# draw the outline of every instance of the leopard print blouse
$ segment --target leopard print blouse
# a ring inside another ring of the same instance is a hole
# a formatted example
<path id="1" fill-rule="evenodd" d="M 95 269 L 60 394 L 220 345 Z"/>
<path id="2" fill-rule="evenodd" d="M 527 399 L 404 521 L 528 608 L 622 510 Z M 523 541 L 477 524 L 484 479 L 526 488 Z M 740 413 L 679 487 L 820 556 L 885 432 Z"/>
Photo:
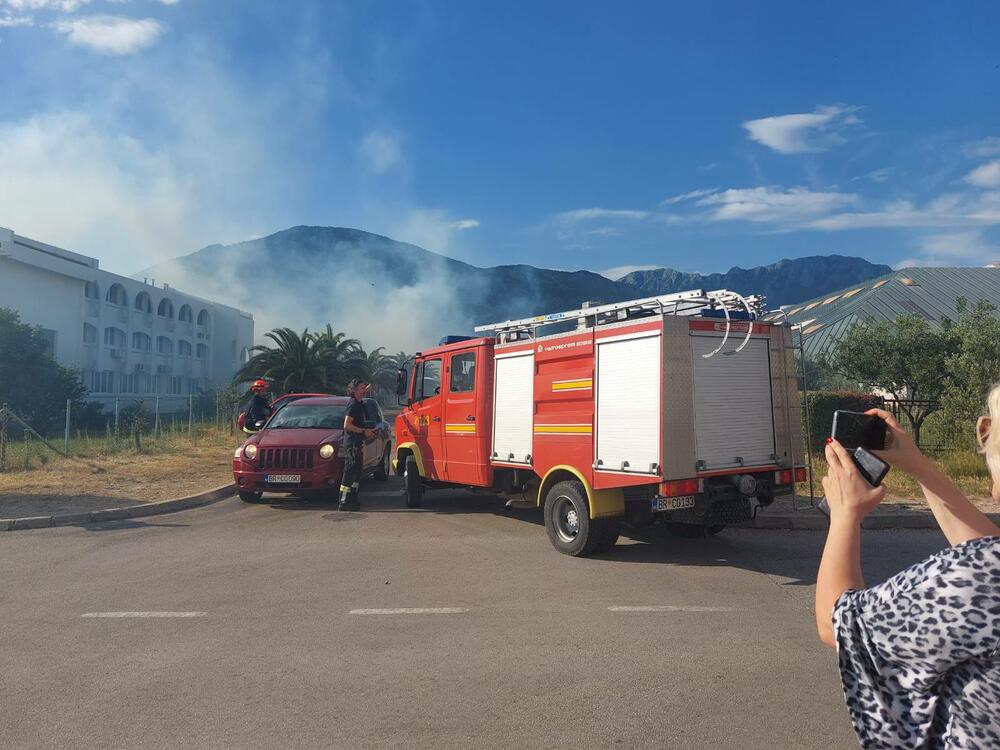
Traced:
<path id="1" fill-rule="evenodd" d="M 847 591 L 838 599 L 833 616 L 841 677 L 848 709 L 863 748 L 891 750 L 973 748 L 977 750 L 1000 749 L 1000 537 L 985 537 L 949 548 L 905 570 L 884 583 L 862 591 Z"/>

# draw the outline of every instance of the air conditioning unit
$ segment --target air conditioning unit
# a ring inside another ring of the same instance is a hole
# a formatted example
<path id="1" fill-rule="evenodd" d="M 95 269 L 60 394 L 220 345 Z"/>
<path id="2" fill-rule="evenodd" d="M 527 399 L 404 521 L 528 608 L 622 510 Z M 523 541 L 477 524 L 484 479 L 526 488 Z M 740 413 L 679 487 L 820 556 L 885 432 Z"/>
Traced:
<path id="1" fill-rule="evenodd" d="M 171 367 L 167 365 L 157 365 L 157 373 L 162 374 L 168 373 L 171 371 Z"/>
<path id="2" fill-rule="evenodd" d="M 111 349 L 110 354 L 111 358 L 116 359 L 122 359 L 124 355 L 123 350 L 119 349 Z"/>
<path id="3" fill-rule="evenodd" d="M 137 373 L 141 373 L 145 371 L 145 364 L 141 363 L 137 363 L 136 365 L 135 363 L 135 372 Z"/>
<path id="4" fill-rule="evenodd" d="M 206 334 L 202 332 L 198 332 L 197 334 L 197 338 L 199 339 L 203 339 L 207 338 L 207 335 Z"/>

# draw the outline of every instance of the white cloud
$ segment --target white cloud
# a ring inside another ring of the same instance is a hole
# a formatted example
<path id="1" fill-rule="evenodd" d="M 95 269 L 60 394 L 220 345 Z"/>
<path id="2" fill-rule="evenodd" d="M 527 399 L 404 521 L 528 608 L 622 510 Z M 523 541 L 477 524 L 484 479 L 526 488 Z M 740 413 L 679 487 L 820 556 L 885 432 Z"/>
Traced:
<path id="1" fill-rule="evenodd" d="M 676 195 L 664 199 L 660 204 L 662 206 L 671 205 L 706 196 L 718 192 L 718 188 L 711 188 L 707 189 L 699 189 Z"/>
<path id="2" fill-rule="evenodd" d="M 30 16 L 18 16 L 6 13 L 4 15 L 0 15 L 0 28 L 6 28 L 32 26 L 33 24 L 33 18 Z"/>
<path id="3" fill-rule="evenodd" d="M 981 231 L 970 230 L 957 232 L 932 235 L 921 240 L 920 253 L 916 256 L 908 258 L 896 264 L 897 268 L 920 266 L 977 266 L 1000 261 L 1000 245 L 988 242 Z"/>
<path id="4" fill-rule="evenodd" d="M 975 158 L 987 158 L 995 156 L 1000 156 L 1000 137 L 995 136 L 991 136 L 979 140 L 968 143 L 963 146 L 963 151 L 967 156 Z"/>
<path id="5" fill-rule="evenodd" d="M 0 6 L 5 6 L 15 11 L 55 11 L 72 12 L 91 1 L 89 0 L 0 0 Z"/>
<path id="6" fill-rule="evenodd" d="M 616 227 L 602 226 L 584 232 L 584 235 L 588 236 L 609 237 L 622 236 L 622 231 Z"/>
<path id="7" fill-rule="evenodd" d="M 570 225 L 588 221 L 616 219 L 627 220 L 641 220 L 647 218 L 649 214 L 648 211 L 627 209 L 608 209 L 596 208 L 577 209 L 559 213 L 555 218 L 558 223 Z"/>
<path id="8" fill-rule="evenodd" d="M 747 130 L 751 139 L 782 154 L 797 154 L 821 152 L 846 141 L 838 131 L 846 126 L 858 124 L 862 121 L 854 114 L 860 109 L 855 106 L 831 105 L 817 107 L 813 113 L 793 114 L 767 117 L 744 122 L 742 126 Z"/>
<path id="9" fill-rule="evenodd" d="M 377 130 L 366 133 L 361 142 L 361 151 L 371 169 L 377 174 L 382 174 L 403 165 L 403 158 L 400 140 L 396 135 Z"/>
<path id="10" fill-rule="evenodd" d="M 161 4 L 169 6 L 178 4 L 181 0 L 158 0 Z"/>
<path id="11" fill-rule="evenodd" d="M 475 219 L 455 219 L 444 210 L 436 209 L 417 208 L 408 211 L 388 229 L 389 235 L 397 240 L 411 243 L 440 254 L 451 255 L 461 255 L 456 250 L 455 239 L 458 232 L 479 227 L 479 221 Z"/>
<path id="12" fill-rule="evenodd" d="M 975 186 L 983 188 L 1000 188 L 1000 160 L 996 160 L 989 163 L 981 165 L 965 176 L 965 181 Z"/>
<path id="13" fill-rule="evenodd" d="M 957 194 L 945 194 L 919 207 L 911 201 L 897 201 L 884 206 L 881 210 L 862 212 L 845 212 L 815 219 L 807 224 L 807 228 L 831 231 L 878 228 L 963 227 L 987 226 L 1000 224 L 1000 191 L 992 191 L 975 195 Z"/>
<path id="14" fill-rule="evenodd" d="M 705 197 L 697 201 L 696 205 L 710 209 L 709 218 L 719 221 L 739 220 L 764 223 L 795 224 L 834 212 L 858 204 L 858 195 L 835 192 L 814 192 L 801 187 L 786 188 L 774 187 L 758 187 L 743 189 L 728 189 Z"/>
<path id="15" fill-rule="evenodd" d="M 876 183 L 885 183 L 897 170 L 891 167 L 887 167 L 883 168 L 877 169 L 862 175 L 851 178 L 850 182 L 855 182 L 865 180 L 869 180 Z"/>
<path id="16" fill-rule="evenodd" d="M 64 19 L 54 23 L 54 29 L 66 35 L 71 43 L 99 53 L 113 55 L 125 55 L 134 53 L 153 44 L 164 33 L 164 27 L 154 19 L 131 19 L 114 16 L 92 16 L 80 18 Z"/>
<path id="17" fill-rule="evenodd" d="M 629 274 L 638 271 L 655 270 L 661 267 L 656 265 L 623 265 L 596 272 L 605 277 L 616 281 Z"/>

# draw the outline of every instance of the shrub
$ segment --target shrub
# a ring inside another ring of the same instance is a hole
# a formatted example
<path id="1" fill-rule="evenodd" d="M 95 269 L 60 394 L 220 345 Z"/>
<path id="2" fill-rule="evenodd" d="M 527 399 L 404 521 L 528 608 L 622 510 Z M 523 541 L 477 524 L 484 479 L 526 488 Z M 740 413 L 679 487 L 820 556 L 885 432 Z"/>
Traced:
<path id="1" fill-rule="evenodd" d="M 862 412 L 872 408 L 883 408 L 883 398 L 872 394 L 843 391 L 817 391 L 806 394 L 803 404 L 803 430 L 813 450 L 822 451 L 826 440 L 830 436 L 834 410 L 845 410 Z M 809 418 L 809 428 L 807 431 L 805 419 L 807 411 Z"/>

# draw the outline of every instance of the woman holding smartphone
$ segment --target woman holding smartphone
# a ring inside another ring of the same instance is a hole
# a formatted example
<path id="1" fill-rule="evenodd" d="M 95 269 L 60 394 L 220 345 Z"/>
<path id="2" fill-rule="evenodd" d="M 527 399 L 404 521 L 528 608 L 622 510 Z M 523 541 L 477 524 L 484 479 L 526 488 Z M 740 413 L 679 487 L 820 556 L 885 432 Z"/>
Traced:
<path id="1" fill-rule="evenodd" d="M 863 748 L 1000 748 L 1000 529 L 963 494 L 917 447 L 891 415 L 881 410 L 868 411 L 888 424 L 886 450 L 872 453 L 917 479 L 937 522 L 951 547 L 867 590 L 861 574 L 860 523 L 885 497 L 885 488 L 868 485 L 841 444 L 831 440 L 825 449 L 830 473 L 822 480 L 830 508 L 830 528 L 817 580 L 816 617 L 820 640 L 837 649 L 846 702 Z M 995 386 L 988 397 L 989 415 L 978 422 L 976 434 L 993 478 L 992 496 L 1000 502 L 1000 387 Z"/>

